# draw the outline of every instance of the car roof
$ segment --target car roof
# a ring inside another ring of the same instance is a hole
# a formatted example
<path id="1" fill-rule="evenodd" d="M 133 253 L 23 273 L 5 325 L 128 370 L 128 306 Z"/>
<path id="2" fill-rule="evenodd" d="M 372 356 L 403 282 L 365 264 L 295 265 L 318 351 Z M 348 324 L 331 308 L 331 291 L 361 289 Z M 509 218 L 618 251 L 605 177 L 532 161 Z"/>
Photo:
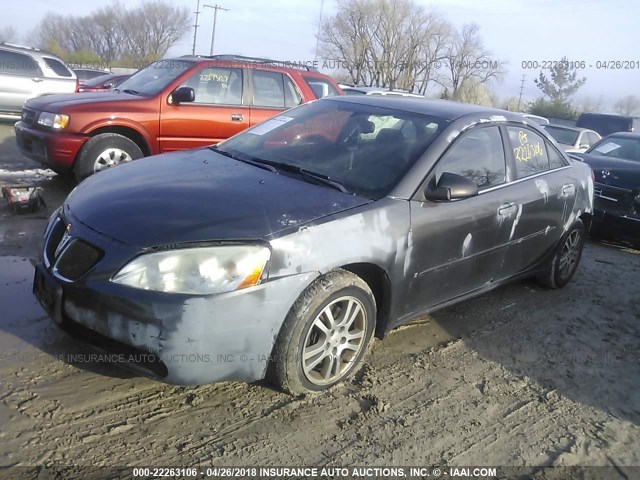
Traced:
<path id="1" fill-rule="evenodd" d="M 606 138 L 614 137 L 629 138 L 633 139 L 640 140 L 640 133 L 626 132 L 616 132 L 608 135 Z"/>
<path id="2" fill-rule="evenodd" d="M 499 116 L 499 120 L 505 120 L 523 123 L 528 123 L 522 114 L 480 105 L 470 104 L 448 100 L 431 100 L 419 98 L 361 95 L 363 96 L 339 96 L 325 97 L 319 101 L 333 101 L 355 103 L 404 111 L 421 114 L 429 115 L 452 121 L 465 116 L 491 120 Z"/>
<path id="3" fill-rule="evenodd" d="M 548 124 L 550 125 L 545 125 L 542 127 L 546 128 L 550 127 L 569 130 L 581 132 L 589 132 L 598 134 L 594 130 L 580 127 L 576 127 L 568 125 Z"/>
<path id="4" fill-rule="evenodd" d="M 46 50 L 42 50 L 34 47 L 23 46 L 10 43 L 0 42 L 0 48 L 5 50 L 14 52 L 19 53 L 26 53 L 31 54 L 40 58 L 44 56 L 45 57 L 56 59 L 62 61 L 60 57 Z"/>
<path id="5" fill-rule="evenodd" d="M 288 61 L 278 60 L 237 55 L 215 55 L 211 56 L 191 55 L 184 55 L 170 60 L 187 61 L 202 63 L 209 62 L 216 65 L 241 66 L 250 68 L 283 71 L 291 72 L 292 70 L 299 71 L 324 77 L 317 69 L 304 63 L 299 63 Z"/>

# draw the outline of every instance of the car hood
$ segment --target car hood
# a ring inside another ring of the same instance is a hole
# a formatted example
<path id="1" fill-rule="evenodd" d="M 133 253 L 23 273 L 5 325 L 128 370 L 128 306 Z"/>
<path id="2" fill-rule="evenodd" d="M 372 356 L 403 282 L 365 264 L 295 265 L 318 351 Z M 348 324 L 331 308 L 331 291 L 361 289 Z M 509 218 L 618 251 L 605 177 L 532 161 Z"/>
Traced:
<path id="1" fill-rule="evenodd" d="M 273 234 L 298 227 L 319 218 L 368 203 L 369 199 L 344 193 L 266 170 L 234 160 L 208 149 L 199 149 L 144 158 L 97 174 L 84 181 L 70 194 L 65 203 L 65 215 L 82 223 L 94 230 L 122 242 L 143 247 L 174 243 L 219 240 L 244 240 L 267 239 Z"/>
<path id="2" fill-rule="evenodd" d="M 83 94 L 74 93 L 70 94 L 48 95 L 35 98 L 27 101 L 25 105 L 26 107 L 41 111 L 46 111 L 54 113 L 63 112 L 70 107 L 83 106 L 89 104 L 94 105 L 102 103 L 119 102 L 133 102 L 146 98 L 139 96 L 124 93 L 110 92 L 80 92 Z"/>
<path id="3" fill-rule="evenodd" d="M 577 154 L 571 154 L 590 166 L 594 173 L 596 182 L 609 185 L 635 190 L 640 188 L 640 162 L 631 160 L 617 159 L 600 155 L 586 154 Z"/>

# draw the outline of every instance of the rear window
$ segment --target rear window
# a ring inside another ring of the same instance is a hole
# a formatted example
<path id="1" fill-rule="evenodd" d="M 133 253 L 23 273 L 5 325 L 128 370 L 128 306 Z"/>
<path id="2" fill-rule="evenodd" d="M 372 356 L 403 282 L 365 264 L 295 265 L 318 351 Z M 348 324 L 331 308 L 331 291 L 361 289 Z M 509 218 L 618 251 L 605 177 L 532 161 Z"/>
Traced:
<path id="1" fill-rule="evenodd" d="M 318 99 L 328 96 L 340 95 L 339 94 L 335 87 L 328 81 L 320 78 L 303 76 L 304 80 L 312 90 L 317 99 Z"/>
<path id="2" fill-rule="evenodd" d="M 60 61 L 49 57 L 44 57 L 44 62 L 56 75 L 69 78 L 73 75 L 69 69 Z"/>

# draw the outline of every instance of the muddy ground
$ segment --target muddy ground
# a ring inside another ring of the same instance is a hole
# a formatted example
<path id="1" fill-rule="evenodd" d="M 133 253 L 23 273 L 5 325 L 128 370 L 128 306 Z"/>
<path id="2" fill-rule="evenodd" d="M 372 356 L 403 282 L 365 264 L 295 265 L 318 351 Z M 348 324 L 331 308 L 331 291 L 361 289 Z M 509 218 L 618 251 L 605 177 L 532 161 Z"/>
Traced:
<path id="1" fill-rule="evenodd" d="M 363 370 L 348 384 L 311 398 L 294 398 L 259 384 L 228 383 L 189 388 L 173 387 L 133 375 L 108 364 L 77 361 L 88 350 L 63 334 L 47 318 L 31 294 L 32 260 L 37 256 L 47 213 L 11 216 L 4 204 L 0 204 L 0 465 L 91 465 L 98 466 L 151 465 L 189 466 L 230 465 L 461 465 L 528 466 L 532 475 L 547 476 L 535 466 L 612 466 L 606 478 L 640 478 L 640 469 L 624 469 L 640 463 L 640 251 L 628 247 L 589 241 L 574 281 L 563 290 L 549 291 L 530 281 L 520 282 L 428 316 L 376 342 Z M 41 183 L 50 213 L 74 186 L 17 154 L 10 125 L 0 125 L 0 186 L 23 181 Z"/>

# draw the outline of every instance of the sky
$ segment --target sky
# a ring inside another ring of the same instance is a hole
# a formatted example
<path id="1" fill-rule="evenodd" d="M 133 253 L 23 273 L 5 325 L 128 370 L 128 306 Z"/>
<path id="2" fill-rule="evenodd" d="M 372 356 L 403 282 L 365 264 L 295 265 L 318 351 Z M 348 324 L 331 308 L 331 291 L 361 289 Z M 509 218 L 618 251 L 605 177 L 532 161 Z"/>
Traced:
<path id="1" fill-rule="evenodd" d="M 459 27 L 466 23 L 477 22 L 485 45 L 492 52 L 495 59 L 507 62 L 507 76 L 491 88 L 502 98 L 518 95 L 524 74 L 523 99 L 531 100 L 542 94 L 533 81 L 539 74 L 541 68 L 523 68 L 523 62 L 539 62 L 558 60 L 565 56 L 572 61 L 585 62 L 586 68 L 578 73 L 587 80 L 574 99 L 579 101 L 585 97 L 603 101 L 606 110 L 612 110 L 614 102 L 624 95 L 640 95 L 640 29 L 636 26 L 640 15 L 640 1 L 621 0 L 413 0 L 418 4 L 438 13 Z M 203 4 L 217 4 L 230 10 L 218 12 L 214 53 L 240 54 L 293 61 L 313 61 L 315 57 L 316 35 L 322 6 L 322 18 L 336 14 L 336 0 L 201 0 L 196 53 L 208 55 L 213 21 L 213 8 L 203 8 Z M 21 35 L 20 43 L 28 45 L 28 35 L 47 11 L 54 10 L 59 14 L 82 15 L 113 2 L 106 0 L 24 0 L 17 2 L 3 1 L 3 14 L 0 20 L 0 29 L 11 24 Z M 191 53 L 193 41 L 193 29 L 168 54 L 175 55 Z M 629 69 L 598 69 L 599 64 L 615 60 L 628 61 Z M 197 0 L 172 0 L 173 5 L 184 5 L 192 12 L 196 11 Z M 126 5 L 137 5 L 144 0 L 127 0 Z"/>

